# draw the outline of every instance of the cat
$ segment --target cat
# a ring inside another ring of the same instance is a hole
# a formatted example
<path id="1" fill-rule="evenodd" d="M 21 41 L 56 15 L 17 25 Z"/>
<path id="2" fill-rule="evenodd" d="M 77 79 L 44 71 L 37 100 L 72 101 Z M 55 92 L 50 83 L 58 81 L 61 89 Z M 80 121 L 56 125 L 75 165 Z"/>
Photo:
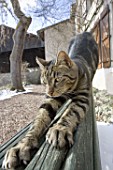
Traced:
<path id="1" fill-rule="evenodd" d="M 66 110 L 56 123 L 51 127 L 49 129 L 46 135 L 47 142 L 55 147 L 62 148 L 67 145 L 72 146 L 74 142 L 73 138 L 73 134 L 75 130 L 85 116 L 88 110 L 89 106 L 89 96 L 91 95 L 92 81 L 98 65 L 98 50 L 97 45 L 91 33 L 87 32 L 83 32 L 83 33 L 76 35 L 71 41 L 69 45 L 68 54 L 61 50 L 55 60 L 50 61 L 46 61 L 38 58 L 36 60 L 41 70 L 41 83 L 45 85 L 46 89 L 46 95 L 47 97 L 43 104 L 39 107 L 38 114 L 31 127 L 24 138 L 15 146 L 7 151 L 3 163 L 3 168 L 7 169 L 14 168 L 18 165 L 20 159 L 25 165 L 29 162 L 31 158 L 30 151 L 35 148 L 38 148 L 38 142 L 40 138 L 41 134 L 43 134 L 44 129 L 46 129 L 55 116 L 57 111 L 70 97 L 72 101 Z"/>

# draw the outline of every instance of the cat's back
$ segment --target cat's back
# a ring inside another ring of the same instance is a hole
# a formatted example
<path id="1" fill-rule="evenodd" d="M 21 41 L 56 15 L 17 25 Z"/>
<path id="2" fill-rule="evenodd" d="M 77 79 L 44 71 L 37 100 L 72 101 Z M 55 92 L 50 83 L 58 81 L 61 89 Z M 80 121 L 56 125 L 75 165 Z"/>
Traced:
<path id="1" fill-rule="evenodd" d="M 98 48 L 96 43 L 91 33 L 87 32 L 84 32 L 84 33 L 76 35 L 71 41 L 69 47 L 69 54 L 70 58 L 74 59 L 78 56 L 76 55 L 80 55 L 84 57 L 84 58 L 88 58 L 86 56 L 88 55 L 89 57 L 89 53 L 92 53 L 98 56 Z"/>
<path id="2" fill-rule="evenodd" d="M 91 33 L 87 32 L 83 32 L 83 33 L 76 35 L 71 41 L 69 47 L 68 53 L 71 59 L 74 60 L 75 60 L 75 62 L 79 60 L 82 63 L 84 63 L 84 60 L 87 65 L 87 66 L 91 68 L 94 73 L 98 65 L 98 48 L 97 44 L 94 39 Z"/>

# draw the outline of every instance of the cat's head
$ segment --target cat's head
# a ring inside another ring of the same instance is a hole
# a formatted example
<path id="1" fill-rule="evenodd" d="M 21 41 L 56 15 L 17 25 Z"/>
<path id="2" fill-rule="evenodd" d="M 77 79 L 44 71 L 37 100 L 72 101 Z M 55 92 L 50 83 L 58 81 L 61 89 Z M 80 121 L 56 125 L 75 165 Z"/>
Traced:
<path id="1" fill-rule="evenodd" d="M 73 86 L 75 86 L 77 84 L 78 80 L 78 67 L 76 65 L 69 57 L 64 51 L 60 51 L 58 55 L 55 62 L 55 60 L 50 61 L 46 61 L 42 59 L 36 58 L 36 62 L 37 62 L 41 70 L 41 83 L 46 85 L 46 94 L 51 97 L 58 97 L 62 95 L 62 94 L 69 93 L 71 91 L 72 91 Z"/>

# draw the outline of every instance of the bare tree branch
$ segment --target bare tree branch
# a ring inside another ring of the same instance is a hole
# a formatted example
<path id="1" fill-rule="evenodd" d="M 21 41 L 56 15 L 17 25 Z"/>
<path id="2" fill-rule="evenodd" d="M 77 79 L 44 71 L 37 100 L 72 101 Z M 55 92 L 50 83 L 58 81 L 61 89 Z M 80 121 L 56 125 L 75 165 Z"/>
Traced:
<path id="1" fill-rule="evenodd" d="M 18 0 L 10 0 L 12 4 L 14 11 L 15 15 L 20 19 L 24 16 L 25 16 L 23 12 L 21 11 L 20 6 Z"/>

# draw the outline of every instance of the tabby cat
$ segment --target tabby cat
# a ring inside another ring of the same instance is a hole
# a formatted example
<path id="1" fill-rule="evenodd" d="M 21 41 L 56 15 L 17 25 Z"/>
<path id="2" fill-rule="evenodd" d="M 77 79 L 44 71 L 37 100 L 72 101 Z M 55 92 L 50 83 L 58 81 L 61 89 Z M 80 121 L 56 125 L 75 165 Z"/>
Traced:
<path id="1" fill-rule="evenodd" d="M 73 138 L 73 133 L 77 126 L 81 121 L 84 117 L 88 109 L 89 105 L 89 97 L 91 92 L 91 88 L 92 80 L 98 65 L 98 52 L 97 45 L 91 34 L 92 33 L 85 32 L 78 35 L 70 42 L 68 55 L 65 51 L 60 51 L 56 59 L 57 60 L 47 61 L 41 59 L 37 59 L 37 63 L 39 64 L 41 71 L 41 82 L 45 85 L 46 89 L 46 93 L 47 97 L 45 101 L 40 107 L 36 118 L 33 123 L 31 127 L 24 138 L 14 147 L 8 150 L 5 156 L 3 163 L 3 168 L 7 169 L 14 168 L 18 165 L 20 159 L 25 164 L 30 161 L 31 156 L 30 151 L 35 148 L 38 148 L 38 142 L 40 137 L 44 130 L 50 123 L 54 118 L 58 109 L 69 99 L 71 98 L 72 100 L 71 104 L 69 105 L 67 109 L 56 123 L 47 131 L 46 138 L 47 142 L 55 147 L 63 148 L 68 143 L 70 147 L 74 143 Z"/>

